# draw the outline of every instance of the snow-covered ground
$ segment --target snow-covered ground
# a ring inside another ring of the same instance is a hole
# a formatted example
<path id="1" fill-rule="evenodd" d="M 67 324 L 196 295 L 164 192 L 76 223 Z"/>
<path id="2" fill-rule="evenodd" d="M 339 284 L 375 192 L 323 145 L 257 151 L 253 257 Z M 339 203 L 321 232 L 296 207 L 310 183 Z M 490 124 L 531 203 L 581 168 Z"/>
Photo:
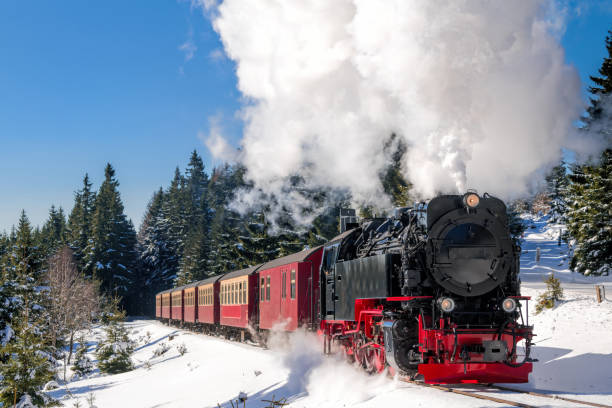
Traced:
<path id="1" fill-rule="evenodd" d="M 441 406 L 466 407 L 499 406 L 494 403 L 408 384 L 382 375 L 369 376 L 334 357 L 322 357 L 320 344 L 312 334 L 298 333 L 288 339 L 280 336 L 272 340 L 270 349 L 263 349 L 253 345 L 237 343 L 173 328 L 151 320 L 133 320 L 127 324 L 138 344 L 132 359 L 137 367 L 131 372 L 114 375 L 101 375 L 96 372 L 86 379 L 76 379 L 49 394 L 68 407 L 93 405 L 100 407 L 227 407 L 240 396 L 247 396 L 246 408 L 255 408 L 269 406 L 264 400 L 287 400 L 292 407 L 436 407 Z M 535 316 L 531 305 L 530 322 L 535 325 L 536 337 L 533 356 L 538 359 L 528 384 L 513 385 L 518 388 L 544 390 L 565 396 L 612 405 L 612 302 L 596 303 L 593 285 L 597 283 L 607 285 L 608 299 L 612 299 L 612 279 L 576 276 L 567 269 L 567 246 L 558 244 L 557 237 L 559 226 L 548 226 L 543 222 L 526 218 L 527 224 L 535 226 L 527 230 L 523 245 L 522 266 L 523 294 L 536 297 L 544 288 L 542 281 L 550 271 L 560 278 L 565 291 L 565 300 L 553 309 Z M 97 328 L 90 337 L 92 351 L 103 334 Z M 548 400 L 547 406 L 559 407 L 568 406 L 567 402 Z M 541 254 L 539 264 L 534 260 L 538 246 Z M 181 344 L 188 350 L 183 356 L 178 352 Z M 156 357 L 155 352 L 167 347 L 168 351 Z"/>

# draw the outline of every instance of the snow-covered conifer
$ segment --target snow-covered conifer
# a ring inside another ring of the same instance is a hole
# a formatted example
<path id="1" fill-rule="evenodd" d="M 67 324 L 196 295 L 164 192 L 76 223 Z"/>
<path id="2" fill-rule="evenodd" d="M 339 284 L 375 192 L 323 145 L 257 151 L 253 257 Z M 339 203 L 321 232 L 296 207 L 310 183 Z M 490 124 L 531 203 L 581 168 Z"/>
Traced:
<path id="1" fill-rule="evenodd" d="M 92 271 L 93 276 L 101 282 L 101 289 L 103 293 L 116 295 L 124 297 L 130 292 L 136 268 L 136 235 L 132 222 L 125 216 L 123 204 L 117 189 L 119 184 L 115 177 L 115 171 L 111 165 L 107 164 L 105 171 L 105 179 L 100 188 L 95 201 L 95 209 L 92 216 L 91 235 L 88 241 L 85 257 L 86 269 Z"/>
<path id="2" fill-rule="evenodd" d="M 102 373 L 114 374 L 129 371 L 133 369 L 133 364 L 130 357 L 134 349 L 133 341 L 129 337 L 128 331 L 122 323 L 125 317 L 125 312 L 119 309 L 119 300 L 116 298 L 112 298 L 107 309 L 103 314 L 106 322 L 105 333 L 105 340 L 99 343 L 96 349 L 96 356 L 98 360 L 98 367 Z"/>

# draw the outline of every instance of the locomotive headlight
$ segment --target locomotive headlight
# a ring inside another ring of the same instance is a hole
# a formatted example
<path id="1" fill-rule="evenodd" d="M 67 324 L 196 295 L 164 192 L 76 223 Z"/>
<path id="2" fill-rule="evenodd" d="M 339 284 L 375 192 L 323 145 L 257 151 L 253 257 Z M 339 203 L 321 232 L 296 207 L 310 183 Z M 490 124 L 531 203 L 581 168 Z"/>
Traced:
<path id="1" fill-rule="evenodd" d="M 455 308 L 455 303 L 453 299 L 451 298 L 443 298 L 439 303 L 440 308 L 443 312 L 448 313 L 452 312 Z"/>
<path id="2" fill-rule="evenodd" d="M 510 313 L 514 312 L 517 308 L 517 304 L 515 300 L 511 298 L 506 298 L 502 303 L 502 308 L 505 312 Z"/>
<path id="3" fill-rule="evenodd" d="M 474 193 L 468 193 L 463 197 L 464 204 L 470 208 L 474 208 L 478 206 L 480 199 L 478 195 Z"/>

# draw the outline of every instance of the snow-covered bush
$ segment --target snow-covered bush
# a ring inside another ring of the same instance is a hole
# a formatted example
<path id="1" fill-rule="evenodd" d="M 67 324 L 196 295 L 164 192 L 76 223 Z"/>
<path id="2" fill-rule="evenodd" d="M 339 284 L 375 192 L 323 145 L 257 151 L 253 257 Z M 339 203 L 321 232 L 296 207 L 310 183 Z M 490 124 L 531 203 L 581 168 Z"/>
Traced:
<path id="1" fill-rule="evenodd" d="M 158 345 L 153 354 L 154 357 L 158 357 L 166 353 L 170 348 L 170 347 L 167 343 L 163 342 Z"/>
<path id="2" fill-rule="evenodd" d="M 187 351 L 187 348 L 185 344 L 183 343 L 177 346 L 177 350 L 182 357 Z"/>

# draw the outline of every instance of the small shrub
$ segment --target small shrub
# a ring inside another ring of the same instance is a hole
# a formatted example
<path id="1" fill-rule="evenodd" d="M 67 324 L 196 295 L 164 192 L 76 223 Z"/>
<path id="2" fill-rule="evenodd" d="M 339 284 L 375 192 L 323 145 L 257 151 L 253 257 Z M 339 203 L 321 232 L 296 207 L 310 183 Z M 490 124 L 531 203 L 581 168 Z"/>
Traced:
<path id="1" fill-rule="evenodd" d="M 97 406 L 95 404 L 95 397 L 93 393 L 90 393 L 87 398 L 88 408 L 97 408 Z"/>
<path id="2" fill-rule="evenodd" d="M 538 314 L 545 309 L 552 309 L 558 301 L 562 300 L 563 296 L 563 290 L 561 287 L 561 283 L 558 279 L 554 277 L 554 274 L 550 274 L 549 277 L 544 280 L 547 286 L 546 291 L 539 295 L 537 304 L 536 305 L 536 314 Z"/>
<path id="3" fill-rule="evenodd" d="M 187 351 L 187 348 L 185 344 L 184 343 L 177 346 L 177 350 L 182 357 Z"/>
<path id="4" fill-rule="evenodd" d="M 166 343 L 161 342 L 155 350 L 153 354 L 154 357 L 158 357 L 166 353 L 170 348 L 170 346 Z"/>
<path id="5" fill-rule="evenodd" d="M 75 361 L 72 370 L 77 376 L 81 377 L 89 373 L 94 370 L 94 365 L 91 359 L 87 355 L 87 344 L 85 339 L 86 338 L 82 337 L 78 340 L 79 344 L 75 356 Z"/>

